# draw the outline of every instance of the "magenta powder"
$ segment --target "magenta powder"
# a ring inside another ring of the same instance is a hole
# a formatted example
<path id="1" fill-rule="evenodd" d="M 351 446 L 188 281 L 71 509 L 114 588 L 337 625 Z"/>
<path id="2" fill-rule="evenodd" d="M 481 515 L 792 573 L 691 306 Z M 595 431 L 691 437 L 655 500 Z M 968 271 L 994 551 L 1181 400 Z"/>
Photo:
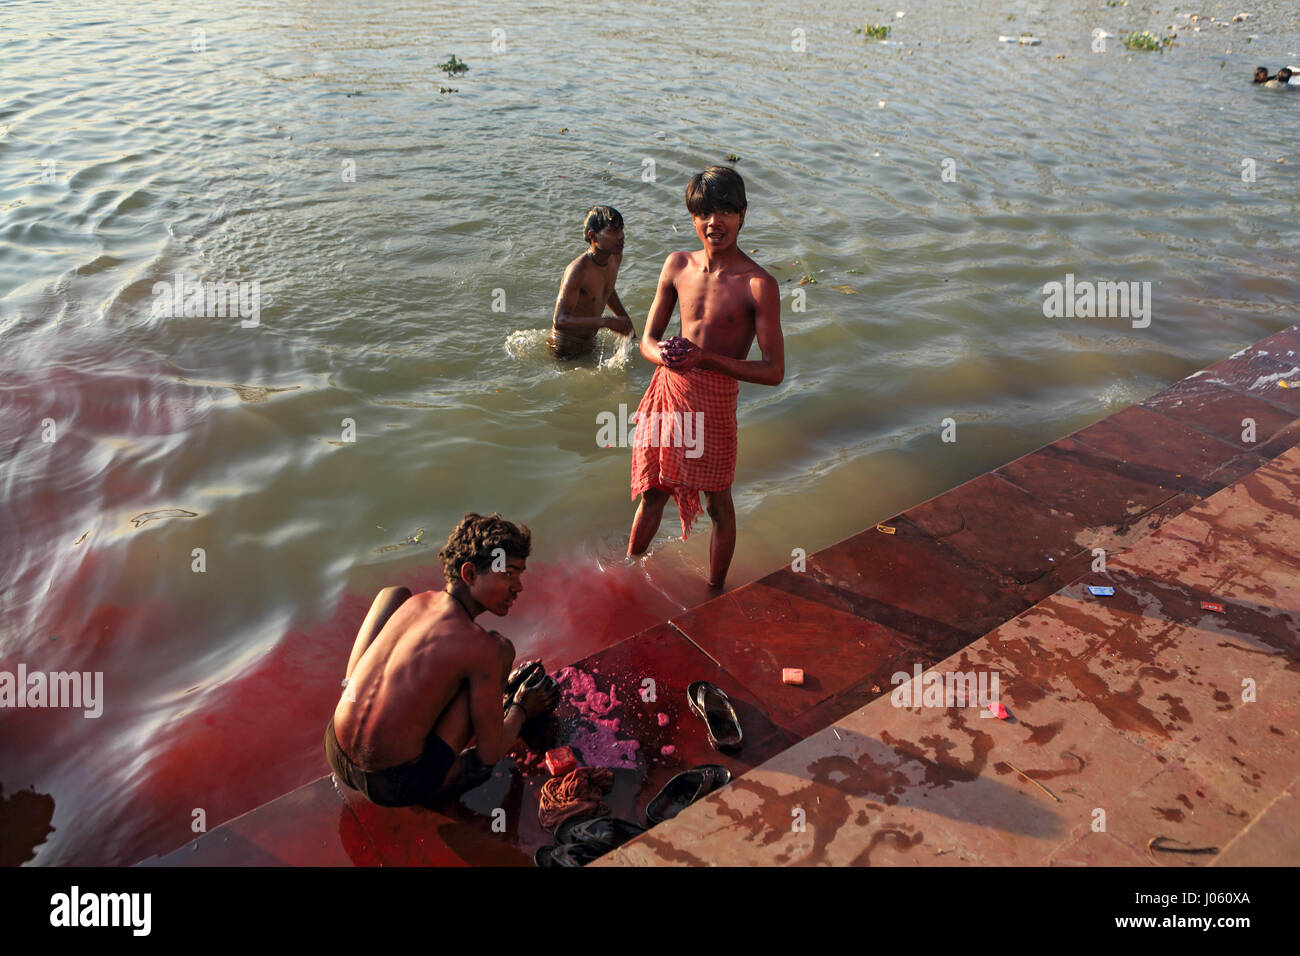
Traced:
<path id="1" fill-rule="evenodd" d="M 607 693 L 601 691 L 592 675 L 572 667 L 567 667 L 560 670 L 556 676 L 563 698 L 569 702 L 584 720 L 570 735 L 568 745 L 581 755 L 584 764 L 590 767 L 632 767 L 636 765 L 639 741 L 623 737 L 619 733 L 621 722 L 620 718 L 608 716 L 620 705 L 612 682 Z"/>
<path id="2" fill-rule="evenodd" d="M 668 725 L 670 719 L 667 713 L 661 712 L 657 714 L 657 722 L 660 727 L 664 727 Z"/>

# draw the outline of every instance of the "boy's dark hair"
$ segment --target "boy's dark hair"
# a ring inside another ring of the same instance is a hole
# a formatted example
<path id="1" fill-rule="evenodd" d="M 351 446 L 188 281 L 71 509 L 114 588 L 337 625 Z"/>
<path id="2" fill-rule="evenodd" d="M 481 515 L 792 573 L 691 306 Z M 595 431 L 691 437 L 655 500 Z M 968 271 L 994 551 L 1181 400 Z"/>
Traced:
<path id="1" fill-rule="evenodd" d="M 594 231 L 598 233 L 609 226 L 622 227 L 624 223 L 621 213 L 611 206 L 599 205 L 591 208 L 588 212 L 584 221 L 583 234 L 584 241 L 590 242 L 588 236 L 589 232 Z"/>
<path id="2" fill-rule="evenodd" d="M 471 513 L 466 514 L 450 535 L 438 556 L 442 564 L 445 578 L 449 582 L 459 578 L 459 571 L 465 562 L 472 563 L 479 572 L 487 571 L 493 563 L 495 549 L 501 548 L 506 556 L 525 559 L 530 555 L 531 533 L 525 524 L 516 525 L 506 520 L 498 513 L 487 516 Z"/>
<path id="3" fill-rule="evenodd" d="M 686 206 L 692 216 L 705 216 L 715 211 L 740 213 L 747 207 L 744 181 L 736 171 L 730 167 L 714 165 L 694 176 L 687 185 L 685 195 Z"/>
<path id="4" fill-rule="evenodd" d="M 1294 75 L 1292 70 L 1288 67 L 1284 67 L 1279 69 L 1276 77 L 1278 81 L 1284 83 L 1289 82 L 1290 78 Z"/>

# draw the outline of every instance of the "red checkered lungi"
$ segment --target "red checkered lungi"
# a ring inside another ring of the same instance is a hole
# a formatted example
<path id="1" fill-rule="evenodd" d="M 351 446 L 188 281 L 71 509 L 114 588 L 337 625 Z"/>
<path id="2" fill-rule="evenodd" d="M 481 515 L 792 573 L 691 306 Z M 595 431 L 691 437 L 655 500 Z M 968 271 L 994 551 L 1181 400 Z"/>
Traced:
<path id="1" fill-rule="evenodd" d="M 733 482 L 737 457 L 737 380 L 717 372 L 697 368 L 681 374 L 660 365 L 637 409 L 631 476 L 631 495 L 633 500 L 651 486 L 671 493 L 678 506 L 684 541 L 701 508 L 698 492 L 725 491 Z"/>

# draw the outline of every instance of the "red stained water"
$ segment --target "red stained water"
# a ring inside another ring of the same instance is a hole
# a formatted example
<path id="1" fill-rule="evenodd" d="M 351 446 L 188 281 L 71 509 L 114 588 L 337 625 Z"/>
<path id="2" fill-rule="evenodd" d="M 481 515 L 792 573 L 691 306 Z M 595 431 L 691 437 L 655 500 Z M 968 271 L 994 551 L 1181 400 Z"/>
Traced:
<path id="1" fill-rule="evenodd" d="M 151 734 L 140 731 L 151 702 L 149 687 L 113 687 L 128 680 L 120 658 L 123 647 L 143 651 L 184 625 L 184 615 L 172 604 L 130 608 L 104 604 L 93 606 L 81 621 L 76 581 L 93 577 L 99 560 L 88 551 L 68 592 L 68 605 L 52 610 L 51 629 L 58 634 L 59 654 L 39 657 L 44 668 L 106 672 L 106 693 L 119 703 L 91 722 L 75 710 L 6 710 L 0 781 L 9 792 L 48 776 L 52 745 L 61 740 L 77 742 L 76 766 L 56 775 L 54 833 L 41 851 L 40 863 L 127 864 L 174 849 L 193 838 L 197 809 L 209 829 L 326 773 L 322 747 L 323 729 L 337 697 L 344 666 L 373 594 L 346 594 L 325 620 L 288 632 L 250 667 L 218 688 L 195 696 L 196 705 L 164 718 Z M 506 620 L 484 615 L 479 622 L 514 639 L 520 659 L 540 656 L 551 671 L 663 620 L 682 607 L 656 590 L 638 566 L 609 570 L 532 563 L 524 576 L 525 591 Z M 393 581 L 416 591 L 443 586 L 440 570 L 430 568 Z M 0 669 L 14 671 L 19 657 L 0 661 Z M 120 703 L 124 692 L 131 698 L 129 707 Z"/>
<path id="2" fill-rule="evenodd" d="M 211 589 L 197 597 L 185 564 L 179 572 L 158 557 L 190 518 L 170 517 L 135 529 L 127 519 L 143 512 L 182 507 L 193 497 L 168 484 L 153 461 L 181 442 L 203 449 L 214 404 L 232 401 L 224 389 L 186 384 L 148 363 L 140 372 L 88 372 L 69 367 L 9 376 L 0 387 L 0 447 L 7 455 L 0 477 L 5 508 L 0 512 L 0 572 L 7 586 L 0 609 L 0 670 L 103 672 L 103 716 L 89 720 L 80 709 L 0 709 L 0 829 L 13 841 L 11 812 L 23 811 L 27 845 L 13 848 L 19 858 L 40 864 L 126 865 L 177 849 L 203 828 L 210 829 L 327 773 L 322 738 L 356 633 L 379 585 L 404 585 L 416 591 L 443 586 L 434 556 L 364 592 L 347 592 L 328 609 L 300 608 L 292 624 L 265 624 L 284 604 L 243 608 L 241 593 L 217 598 L 215 610 L 230 612 L 230 619 L 206 620 L 214 607 Z M 530 560 L 521 596 L 506 619 L 479 618 L 514 641 L 520 659 L 539 656 L 551 672 L 673 616 L 709 597 L 698 572 L 671 555 L 609 567 L 581 540 L 568 552 L 554 548 Z M 51 444 L 38 440 L 43 418 L 54 418 L 59 437 Z M 267 569 L 267 590 L 274 588 L 274 561 L 254 551 L 248 559 Z M 760 571 L 737 562 L 733 576 L 740 581 Z M 52 816 L 48 821 L 26 820 L 33 808 Z"/>

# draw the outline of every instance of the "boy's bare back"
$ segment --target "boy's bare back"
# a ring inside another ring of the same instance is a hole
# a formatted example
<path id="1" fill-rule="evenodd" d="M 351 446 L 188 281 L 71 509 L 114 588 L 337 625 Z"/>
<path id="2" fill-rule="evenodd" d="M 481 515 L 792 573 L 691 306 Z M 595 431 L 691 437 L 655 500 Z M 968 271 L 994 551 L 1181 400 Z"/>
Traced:
<path id="1" fill-rule="evenodd" d="M 389 766 L 418 757 L 432 726 L 462 685 L 478 672 L 489 672 L 488 679 L 501 684 L 515 650 L 506 639 L 488 632 L 473 622 L 447 593 L 430 591 L 408 599 L 389 619 L 353 673 L 350 685 L 352 692 L 344 696 L 335 711 L 335 728 L 339 741 L 357 760 L 377 766 Z"/>

